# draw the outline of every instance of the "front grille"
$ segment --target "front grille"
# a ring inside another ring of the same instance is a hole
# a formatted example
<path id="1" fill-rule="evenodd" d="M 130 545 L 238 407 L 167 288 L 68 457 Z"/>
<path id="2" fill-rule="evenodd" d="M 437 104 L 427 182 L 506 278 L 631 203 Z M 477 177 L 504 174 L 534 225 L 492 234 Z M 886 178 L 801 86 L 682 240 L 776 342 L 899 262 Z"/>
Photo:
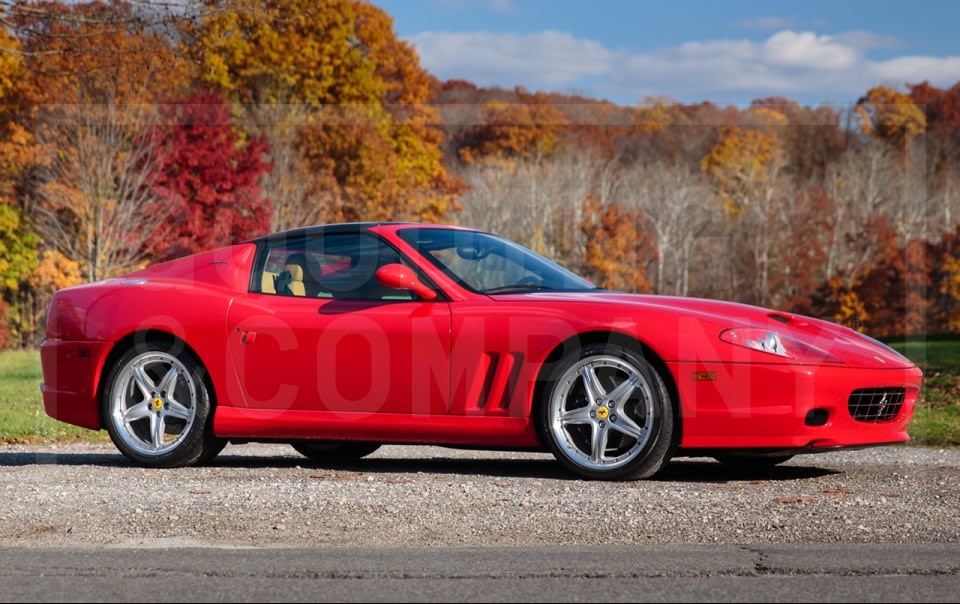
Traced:
<path id="1" fill-rule="evenodd" d="M 905 396 L 905 389 L 901 387 L 887 387 L 883 388 L 866 388 L 853 391 L 849 397 L 848 406 L 850 414 L 855 420 L 863 422 L 882 422 L 894 419 L 900 412 Z"/>

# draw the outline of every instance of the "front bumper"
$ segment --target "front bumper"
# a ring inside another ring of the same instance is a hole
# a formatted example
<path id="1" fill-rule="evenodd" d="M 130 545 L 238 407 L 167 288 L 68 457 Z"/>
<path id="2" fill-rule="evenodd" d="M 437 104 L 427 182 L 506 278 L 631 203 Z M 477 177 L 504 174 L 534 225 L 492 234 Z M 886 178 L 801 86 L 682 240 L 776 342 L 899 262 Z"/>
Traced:
<path id="1" fill-rule="evenodd" d="M 682 413 L 682 449 L 782 449 L 855 447 L 908 441 L 907 428 L 912 417 L 923 374 L 918 368 L 872 369 L 831 366 L 811 366 L 776 364 L 730 364 L 695 362 L 667 363 L 677 385 Z M 902 387 L 907 389 L 903 404 L 895 418 L 883 422 L 865 422 L 853 420 L 848 409 L 848 399 L 853 390 L 873 387 Z M 820 426 L 808 426 L 804 419 L 812 409 L 824 409 L 828 414 L 828 421 Z M 702 380 L 703 375 L 714 375 L 716 380 Z"/>
<path id="2" fill-rule="evenodd" d="M 71 424 L 96 430 L 101 428 L 97 386 L 104 362 L 113 343 L 105 341 L 44 340 L 40 348 L 44 381 L 41 387 L 45 410 L 50 417 Z"/>

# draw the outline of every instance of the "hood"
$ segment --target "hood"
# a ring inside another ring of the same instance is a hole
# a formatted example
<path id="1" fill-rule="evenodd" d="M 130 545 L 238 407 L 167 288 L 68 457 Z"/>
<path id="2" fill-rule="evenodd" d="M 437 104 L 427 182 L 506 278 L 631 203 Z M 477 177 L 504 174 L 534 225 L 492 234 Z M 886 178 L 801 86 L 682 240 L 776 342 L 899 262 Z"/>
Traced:
<path id="1" fill-rule="evenodd" d="M 626 311 L 642 315 L 669 315 L 695 318 L 716 328 L 718 338 L 721 331 L 728 328 L 745 327 L 763 328 L 801 341 L 827 352 L 849 367 L 896 368 L 913 367 L 913 363 L 892 349 L 849 328 L 832 322 L 805 316 L 738 303 L 705 299 L 651 295 L 644 295 L 605 291 L 583 292 L 540 292 L 496 296 L 495 299 L 534 299 L 556 303 L 579 303 L 608 304 L 614 306 L 611 311 L 619 315 Z M 765 361 L 776 362 L 776 356 L 758 353 Z"/>

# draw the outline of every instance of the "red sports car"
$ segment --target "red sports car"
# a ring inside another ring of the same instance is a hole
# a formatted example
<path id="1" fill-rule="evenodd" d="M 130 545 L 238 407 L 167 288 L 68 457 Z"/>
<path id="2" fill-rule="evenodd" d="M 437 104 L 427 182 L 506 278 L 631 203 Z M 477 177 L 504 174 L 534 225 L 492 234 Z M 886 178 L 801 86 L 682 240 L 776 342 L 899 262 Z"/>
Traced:
<path id="1" fill-rule="evenodd" d="M 627 294 L 599 288 L 519 245 L 487 233 L 456 227 L 395 223 L 330 225 L 290 231 L 162 264 L 121 277 L 59 291 L 51 304 L 42 351 L 45 411 L 58 420 L 93 429 L 106 428 L 119 450 L 136 463 L 154 467 L 182 466 L 211 460 L 227 442 L 282 441 L 319 463 L 358 459 L 385 443 L 413 443 L 523 450 L 549 450 L 569 469 L 587 478 L 634 479 L 652 476 L 674 455 L 708 455 L 735 465 L 773 465 L 797 454 L 904 441 L 923 374 L 915 365 L 883 344 L 830 322 L 728 302 Z"/>

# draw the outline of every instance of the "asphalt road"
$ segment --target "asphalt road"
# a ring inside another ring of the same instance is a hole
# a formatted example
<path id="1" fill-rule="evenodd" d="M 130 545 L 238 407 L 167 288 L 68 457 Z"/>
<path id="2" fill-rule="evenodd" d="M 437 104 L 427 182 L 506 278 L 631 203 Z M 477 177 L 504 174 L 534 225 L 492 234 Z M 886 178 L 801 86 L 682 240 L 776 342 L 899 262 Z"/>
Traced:
<path id="1" fill-rule="evenodd" d="M 260 549 L 210 548 L 0 549 L 0 597 L 3 601 L 100 600 L 135 601 L 516 601 L 718 601 L 955 601 L 960 590 L 960 549 L 959 545 L 839 545 L 598 547 L 355 549 Z"/>

